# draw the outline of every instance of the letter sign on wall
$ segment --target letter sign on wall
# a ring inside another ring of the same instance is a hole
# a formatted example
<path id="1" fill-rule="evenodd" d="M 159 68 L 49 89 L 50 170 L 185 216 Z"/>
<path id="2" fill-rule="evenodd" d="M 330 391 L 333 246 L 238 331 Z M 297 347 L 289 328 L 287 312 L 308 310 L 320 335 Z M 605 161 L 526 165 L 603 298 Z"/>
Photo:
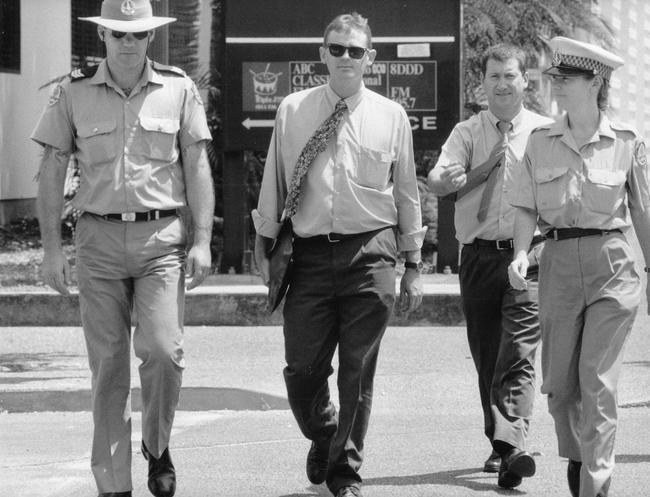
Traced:
<path id="1" fill-rule="evenodd" d="M 348 1 L 286 0 L 277 3 L 264 0 L 230 0 L 226 6 L 226 39 L 224 132 L 221 145 L 226 150 L 267 150 L 277 108 L 284 97 L 291 93 L 327 83 L 328 75 L 326 66 L 320 62 L 318 48 L 323 44 L 323 32 L 326 24 L 338 14 L 347 12 Z M 364 80 L 366 87 L 400 103 L 408 113 L 412 125 L 415 148 L 435 149 L 440 147 L 460 117 L 460 0 L 382 0 L 358 0 L 353 7 L 368 20 L 373 34 L 373 47 L 377 52 L 376 61 L 367 68 Z"/>

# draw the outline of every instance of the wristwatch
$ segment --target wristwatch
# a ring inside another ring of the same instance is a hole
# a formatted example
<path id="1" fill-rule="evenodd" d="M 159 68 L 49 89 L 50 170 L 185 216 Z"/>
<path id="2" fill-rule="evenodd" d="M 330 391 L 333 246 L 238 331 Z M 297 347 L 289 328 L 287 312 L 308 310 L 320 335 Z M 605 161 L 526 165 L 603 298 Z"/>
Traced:
<path id="1" fill-rule="evenodd" d="M 413 269 L 417 271 L 419 273 L 421 273 L 423 268 L 423 264 L 421 260 L 417 262 L 413 262 L 407 261 L 403 264 L 406 269 Z"/>

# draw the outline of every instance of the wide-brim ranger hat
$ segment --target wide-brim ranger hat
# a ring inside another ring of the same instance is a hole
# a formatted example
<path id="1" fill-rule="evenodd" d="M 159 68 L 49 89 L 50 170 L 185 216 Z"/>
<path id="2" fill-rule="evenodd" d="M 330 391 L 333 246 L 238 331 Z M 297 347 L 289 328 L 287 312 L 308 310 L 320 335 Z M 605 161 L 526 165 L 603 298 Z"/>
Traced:
<path id="1" fill-rule="evenodd" d="M 100 16 L 88 17 L 81 17 L 78 19 L 93 22 L 113 31 L 132 32 L 139 32 L 152 30 L 159 27 L 176 21 L 176 18 L 168 17 L 153 16 L 153 12 L 150 0 L 104 0 L 102 4 Z"/>
<path id="2" fill-rule="evenodd" d="M 571 39 L 559 36 L 550 40 L 549 44 L 553 52 L 552 65 L 542 73 L 549 75 L 556 75 L 565 76 L 585 74 L 593 76 L 598 75 L 602 76 L 604 79 L 609 80 L 613 71 L 624 64 L 624 60 L 612 53 L 596 45 Z"/>

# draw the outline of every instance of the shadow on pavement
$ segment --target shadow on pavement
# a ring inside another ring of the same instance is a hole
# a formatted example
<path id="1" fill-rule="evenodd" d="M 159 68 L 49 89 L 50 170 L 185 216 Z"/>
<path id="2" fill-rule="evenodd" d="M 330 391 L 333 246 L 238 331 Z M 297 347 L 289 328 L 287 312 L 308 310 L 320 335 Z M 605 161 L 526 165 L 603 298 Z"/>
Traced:
<path id="1" fill-rule="evenodd" d="M 330 497 L 332 495 L 324 484 L 320 486 L 312 486 L 307 492 L 309 493 L 300 493 L 286 494 L 278 497 Z"/>
<path id="2" fill-rule="evenodd" d="M 289 409 L 288 401 L 284 398 L 262 393 L 247 390 L 228 388 L 186 387 L 181 390 L 179 405 L 177 410 L 184 411 L 236 410 L 257 410 L 261 411 Z M 0 392 L 0 412 L 16 413 L 53 411 L 64 412 L 72 412 L 89 411 L 91 407 L 91 395 L 90 390 L 78 390 L 74 391 L 41 391 L 19 392 Z M 140 388 L 133 388 L 131 397 L 132 411 L 141 411 Z"/>
<path id="3" fill-rule="evenodd" d="M 617 454 L 615 457 L 616 464 L 624 464 L 628 463 L 632 464 L 639 463 L 650 463 L 650 454 Z"/>
<path id="4" fill-rule="evenodd" d="M 479 479 L 484 480 L 486 477 L 481 468 L 467 468 L 457 470 L 443 471 L 435 473 L 422 474 L 418 475 L 394 476 L 364 479 L 364 485 L 371 486 L 404 486 L 427 485 L 436 485 L 464 487 L 477 492 L 484 492 L 491 491 L 497 494 L 509 495 L 513 496 L 526 494 L 526 492 L 516 489 L 504 489 L 497 486 L 496 475 L 493 483 L 487 483 L 483 481 L 476 481 Z"/>

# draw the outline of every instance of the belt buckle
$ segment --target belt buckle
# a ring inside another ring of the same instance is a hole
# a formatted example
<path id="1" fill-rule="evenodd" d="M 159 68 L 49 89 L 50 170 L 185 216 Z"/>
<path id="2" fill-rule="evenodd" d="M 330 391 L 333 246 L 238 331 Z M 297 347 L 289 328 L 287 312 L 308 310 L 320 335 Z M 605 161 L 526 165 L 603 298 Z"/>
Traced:
<path id="1" fill-rule="evenodd" d="M 332 233 L 328 233 L 327 236 L 328 241 L 331 243 L 337 243 L 341 241 L 342 240 L 338 239 L 331 238 Z"/>
<path id="2" fill-rule="evenodd" d="M 496 240 L 496 249 L 499 250 L 509 250 L 511 247 L 512 249 L 510 240 Z M 502 247 L 502 243 L 503 241 L 504 245 Z"/>
<path id="3" fill-rule="evenodd" d="M 557 229 L 553 229 L 552 231 L 553 235 L 553 239 L 556 241 L 558 241 L 559 240 L 558 231 Z"/>
<path id="4" fill-rule="evenodd" d="M 134 222 L 136 219 L 136 213 L 134 212 L 130 212 L 126 213 L 121 213 L 121 220 L 127 222 Z"/>

